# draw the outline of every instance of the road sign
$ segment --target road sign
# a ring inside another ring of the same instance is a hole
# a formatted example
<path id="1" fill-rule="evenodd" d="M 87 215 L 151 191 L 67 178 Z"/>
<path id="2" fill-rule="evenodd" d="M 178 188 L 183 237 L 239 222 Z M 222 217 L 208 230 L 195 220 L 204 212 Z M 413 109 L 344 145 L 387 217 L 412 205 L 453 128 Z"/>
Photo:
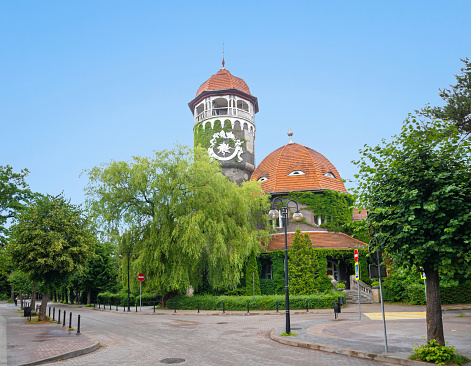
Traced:
<path id="1" fill-rule="evenodd" d="M 426 277 L 423 267 L 420 267 L 421 275 L 421 279 L 425 280 L 426 278 Z"/>
<path id="2" fill-rule="evenodd" d="M 145 280 L 145 275 L 141 273 L 139 273 L 137 277 L 138 281 L 142 282 L 143 281 Z"/>
<path id="3" fill-rule="evenodd" d="M 360 279 L 359 268 L 359 264 L 357 261 L 355 264 L 355 280 L 359 281 L 358 280 Z"/>
<path id="4" fill-rule="evenodd" d="M 359 258 L 359 256 L 358 249 L 355 249 L 354 252 L 354 257 L 355 263 L 357 263 Z"/>

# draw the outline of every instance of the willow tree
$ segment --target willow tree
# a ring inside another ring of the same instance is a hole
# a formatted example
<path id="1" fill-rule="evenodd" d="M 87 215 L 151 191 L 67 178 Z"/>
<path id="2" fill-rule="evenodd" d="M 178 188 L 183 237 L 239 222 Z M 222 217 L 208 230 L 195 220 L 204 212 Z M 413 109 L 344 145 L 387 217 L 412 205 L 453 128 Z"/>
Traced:
<path id="1" fill-rule="evenodd" d="M 426 274 L 426 316 L 428 340 L 435 339 L 443 346 L 444 341 L 439 282 L 441 274 L 462 273 L 466 276 L 471 274 L 471 149 L 469 141 L 463 139 L 456 126 L 443 121 L 434 121 L 423 124 L 410 117 L 404 124 L 400 134 L 394 137 L 392 142 L 372 147 L 365 146 L 361 152 L 363 157 L 355 163 L 360 167 L 358 179 L 358 191 L 361 207 L 365 207 L 368 211 L 367 223 L 374 233 L 376 246 L 384 252 L 384 256 L 407 268 L 423 267 Z"/>
<path id="2" fill-rule="evenodd" d="M 96 242 L 96 238 L 89 229 L 89 222 L 82 214 L 82 210 L 61 196 L 54 197 L 49 196 L 40 196 L 17 216 L 12 227 L 12 233 L 7 248 L 11 258 L 13 266 L 26 274 L 35 283 L 42 283 L 42 287 L 47 290 L 43 295 L 39 316 L 40 321 L 45 319 L 47 301 L 51 290 L 67 282 L 71 276 L 83 270 L 92 252 L 92 247 Z"/>
<path id="3" fill-rule="evenodd" d="M 264 214 L 269 208 L 268 197 L 264 195 L 259 184 L 247 181 L 241 187 L 231 182 L 223 175 L 219 163 L 211 160 L 204 151 L 193 151 L 186 147 L 177 146 L 172 150 L 157 151 L 152 157 L 133 157 L 131 161 L 111 162 L 87 171 L 90 180 L 86 190 L 88 208 L 99 224 L 110 232 L 121 232 L 120 248 L 121 252 L 132 252 L 131 268 L 132 278 L 139 272 L 146 274 L 146 286 L 154 288 L 164 294 L 163 303 L 172 295 L 200 286 L 202 281 L 201 270 L 204 266 L 210 286 L 222 287 L 238 285 L 243 264 L 252 251 L 259 253 L 267 233 L 264 229 L 267 221 Z"/>

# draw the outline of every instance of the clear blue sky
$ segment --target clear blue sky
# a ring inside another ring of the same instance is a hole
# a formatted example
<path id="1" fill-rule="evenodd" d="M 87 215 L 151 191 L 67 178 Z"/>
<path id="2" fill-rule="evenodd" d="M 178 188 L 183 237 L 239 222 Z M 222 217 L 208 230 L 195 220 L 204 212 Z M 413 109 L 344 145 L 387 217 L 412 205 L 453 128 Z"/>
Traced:
<path id="1" fill-rule="evenodd" d="M 222 41 L 225 43 L 226 67 L 233 75 L 243 78 L 259 101 L 260 111 L 256 116 L 256 158 L 257 164 L 270 152 L 287 143 L 287 129 L 292 127 L 294 141 L 320 151 L 336 166 L 343 178 L 352 179 L 357 169 L 351 164 L 364 144 L 374 145 L 398 132 L 407 114 L 428 104 L 441 105 L 437 90 L 452 83 L 462 64 L 458 59 L 471 56 L 471 2 L 467 1 L 269 1 L 177 1 L 171 2 L 149 1 L 4 1 L 0 3 L 0 165 L 10 164 L 17 171 L 25 167 L 32 172 L 27 180 L 32 190 L 56 195 L 62 192 L 76 204 L 84 202 L 83 189 L 87 183 L 87 177 L 79 177 L 81 171 L 111 160 L 128 160 L 132 155 L 149 156 L 155 150 L 172 148 L 174 142 L 192 146 L 193 117 L 187 105 L 194 97 L 198 86 L 221 68 Z"/>

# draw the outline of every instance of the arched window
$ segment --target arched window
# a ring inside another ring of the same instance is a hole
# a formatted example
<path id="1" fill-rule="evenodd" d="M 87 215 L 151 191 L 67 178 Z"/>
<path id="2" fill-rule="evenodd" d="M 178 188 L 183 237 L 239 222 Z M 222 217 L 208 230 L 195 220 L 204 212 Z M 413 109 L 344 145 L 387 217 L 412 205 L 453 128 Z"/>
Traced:
<path id="1" fill-rule="evenodd" d="M 266 177 L 261 177 L 257 180 L 259 182 L 263 182 L 269 179 Z"/>
<path id="2" fill-rule="evenodd" d="M 335 178 L 335 175 L 331 172 L 327 172 L 324 176 L 332 178 Z"/>
<path id="3" fill-rule="evenodd" d="M 218 98 L 212 101 L 214 102 L 212 104 L 213 108 L 213 115 L 227 115 L 228 113 L 228 103 L 227 99 L 222 98 Z"/>
<path id="4" fill-rule="evenodd" d="M 237 103 L 237 108 L 248 112 L 249 111 L 249 107 L 247 103 L 246 102 L 242 100 L 238 100 Z"/>

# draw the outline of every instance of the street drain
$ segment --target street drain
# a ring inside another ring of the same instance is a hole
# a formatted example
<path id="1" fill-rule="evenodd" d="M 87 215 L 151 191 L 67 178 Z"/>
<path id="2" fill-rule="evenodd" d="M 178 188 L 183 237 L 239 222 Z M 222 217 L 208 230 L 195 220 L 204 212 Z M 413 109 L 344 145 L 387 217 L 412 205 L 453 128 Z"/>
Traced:
<path id="1" fill-rule="evenodd" d="M 228 322 L 218 322 L 215 324 L 228 324 Z"/>
<path id="2" fill-rule="evenodd" d="M 173 364 L 185 362 L 185 359 L 179 358 L 167 358 L 160 360 L 160 363 L 169 364 Z"/>
<path id="3" fill-rule="evenodd" d="M 300 330 L 303 328 L 301 327 L 291 327 L 292 330 Z"/>

